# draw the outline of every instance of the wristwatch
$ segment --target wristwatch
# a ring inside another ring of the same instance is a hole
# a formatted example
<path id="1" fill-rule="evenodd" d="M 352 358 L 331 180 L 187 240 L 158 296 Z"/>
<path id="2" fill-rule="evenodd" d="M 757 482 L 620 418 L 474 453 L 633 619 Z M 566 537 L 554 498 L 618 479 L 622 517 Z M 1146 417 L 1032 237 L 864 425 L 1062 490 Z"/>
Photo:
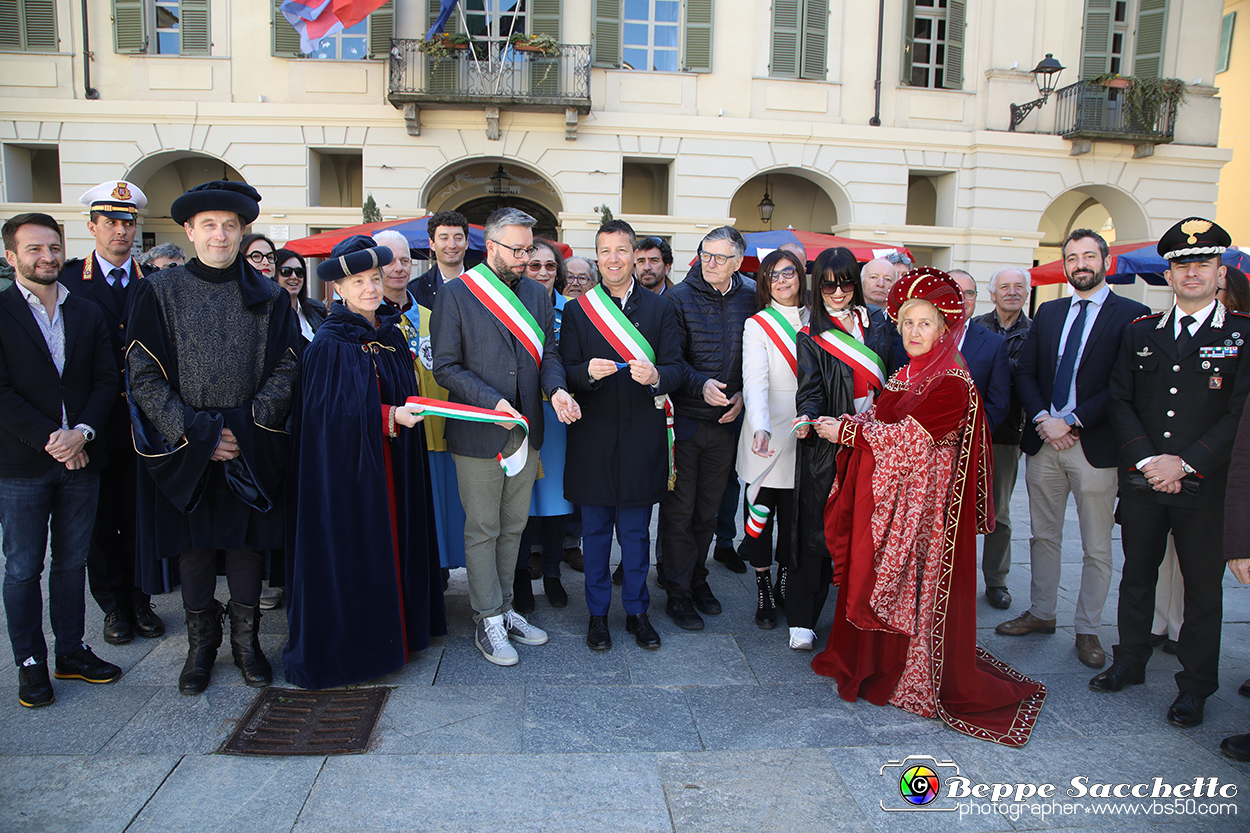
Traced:
<path id="1" fill-rule="evenodd" d="M 1069 413 L 1063 417 L 1063 421 L 1070 427 L 1077 427 L 1077 421 L 1074 413 Z"/>
<path id="2" fill-rule="evenodd" d="M 90 442 L 94 440 L 96 435 L 93 429 L 84 424 L 75 425 L 75 430 L 80 431 L 83 435 L 86 442 Z"/>

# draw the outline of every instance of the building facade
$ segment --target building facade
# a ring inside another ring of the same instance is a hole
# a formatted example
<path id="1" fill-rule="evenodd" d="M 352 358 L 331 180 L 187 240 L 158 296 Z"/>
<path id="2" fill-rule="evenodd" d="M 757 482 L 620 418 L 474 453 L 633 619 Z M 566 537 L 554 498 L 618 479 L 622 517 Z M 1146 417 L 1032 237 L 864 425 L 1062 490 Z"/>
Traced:
<path id="1" fill-rule="evenodd" d="M 526 209 L 577 251 L 591 250 L 602 205 L 643 233 L 669 236 L 680 258 L 688 258 L 707 229 L 730 222 L 745 232 L 786 226 L 906 245 L 933 266 L 966 268 L 983 281 L 997 267 L 1053 260 L 1068 229 L 1083 225 L 1101 228 L 1120 242 L 1155 239 L 1180 216 L 1212 213 L 1228 151 L 1218 147 L 1221 111 L 1215 83 L 1223 0 L 1005 0 L 971 3 L 959 0 L 568 0 L 462 0 L 443 31 L 465 35 L 437 45 L 423 40 L 440 0 L 394 0 L 305 54 L 274 0 L 0 0 L 0 144 L 4 214 L 43 209 L 64 223 L 71 257 L 90 250 L 79 193 L 107 178 L 126 178 L 144 187 L 150 201 L 141 225 L 142 244 L 186 240 L 169 217 L 170 202 L 192 184 L 224 176 L 245 180 L 263 193 L 262 212 L 252 228 L 280 241 L 361 222 L 361 203 L 371 194 L 386 219 L 456 208 L 476 219 L 502 200 Z M 1106 86 L 1107 74 L 1184 80 L 1185 103 L 1145 116 L 1130 113 L 1121 90 Z M 1013 131 L 1013 107 L 1040 98 L 1032 68 L 1049 52 L 1065 67 L 1045 105 L 1024 108 Z M 519 32 L 547 36 L 533 52 L 508 42 Z M 776 206 L 769 223 L 759 215 L 765 192 Z"/>

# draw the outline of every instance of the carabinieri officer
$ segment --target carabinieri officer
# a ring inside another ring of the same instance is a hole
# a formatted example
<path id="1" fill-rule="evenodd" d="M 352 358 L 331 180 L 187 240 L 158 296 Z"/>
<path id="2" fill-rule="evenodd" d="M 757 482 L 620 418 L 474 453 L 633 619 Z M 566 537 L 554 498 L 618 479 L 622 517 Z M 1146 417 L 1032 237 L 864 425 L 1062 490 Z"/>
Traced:
<path id="1" fill-rule="evenodd" d="M 1160 240 L 1157 251 L 1169 263 L 1165 276 L 1176 297 L 1172 310 L 1138 319 L 1126 328 L 1110 385 L 1109 417 L 1120 445 L 1119 484 L 1124 563 L 1118 609 L 1119 644 L 1114 647 L 1114 664 L 1089 682 L 1095 691 L 1120 691 L 1125 685 L 1142 683 L 1151 652 L 1150 631 L 1156 583 L 1169 532 L 1173 535 L 1185 588 L 1184 623 L 1177 643 L 1182 670 L 1175 676 L 1179 694 L 1166 715 L 1169 724 L 1189 729 L 1202 723 L 1205 700 L 1217 690 L 1222 612 L 1223 541 L 1225 490 L 1234 439 L 1250 387 L 1250 360 L 1241 355 L 1250 336 L 1250 316 L 1228 310 L 1214 297 L 1225 270 L 1220 256 L 1231 243 L 1229 233 L 1211 221 L 1193 216 L 1174 225 Z"/>

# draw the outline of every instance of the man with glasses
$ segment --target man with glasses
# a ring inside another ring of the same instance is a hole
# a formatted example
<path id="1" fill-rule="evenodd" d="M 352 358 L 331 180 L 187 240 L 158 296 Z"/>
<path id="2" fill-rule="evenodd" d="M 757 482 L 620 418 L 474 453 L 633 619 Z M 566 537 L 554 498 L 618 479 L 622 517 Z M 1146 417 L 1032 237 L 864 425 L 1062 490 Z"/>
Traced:
<path id="1" fill-rule="evenodd" d="M 546 290 L 525 274 L 532 253 L 534 218 L 514 208 L 500 208 L 490 215 L 485 226 L 486 261 L 443 287 L 436 296 L 430 328 L 435 379 L 449 391 L 449 403 L 499 411 L 528 420 L 528 430 L 461 419 L 448 419 L 445 432 L 448 449 L 453 456 L 461 500 L 465 510 L 465 554 L 470 600 L 476 624 L 474 643 L 487 660 L 497 665 L 515 665 L 519 658 L 509 640 L 528 645 L 544 645 L 548 635 L 512 609 L 512 588 L 520 539 L 528 520 L 530 500 L 544 434 L 542 395 L 547 394 L 560 422 L 571 423 L 580 417 L 580 408 L 568 392 L 554 333 L 554 311 Z M 501 467 L 511 461 L 518 467 L 510 472 Z"/>
<path id="2" fill-rule="evenodd" d="M 469 228 L 467 219 L 460 213 L 453 211 L 439 211 L 428 220 L 427 229 L 430 250 L 435 260 L 435 265 L 411 283 L 409 288 L 419 305 L 432 310 L 437 291 L 447 282 L 453 281 L 463 273 L 465 257 L 469 246 L 468 234 Z"/>
<path id="3" fill-rule="evenodd" d="M 635 275 L 639 283 L 645 288 L 658 295 L 662 295 L 674 286 L 670 276 L 673 259 L 671 246 L 660 237 L 649 237 L 638 241 L 635 251 Z"/>
<path id="4" fill-rule="evenodd" d="M 412 261 L 408 240 L 402 233 L 391 229 L 387 229 L 375 233 L 372 238 L 376 244 L 387 246 L 391 251 L 393 256 L 391 262 L 382 267 L 384 301 L 397 310 L 404 313 L 414 327 L 419 325 L 419 313 L 413 293 L 409 290 Z"/>
<path id="5" fill-rule="evenodd" d="M 682 282 L 664 294 L 676 304 L 685 380 L 681 390 L 673 394 L 675 442 L 676 483 L 661 504 L 661 534 L 667 577 L 670 583 L 666 612 L 680 628 L 698 631 L 705 626 L 699 614 L 718 615 L 722 609 L 707 582 L 706 558 L 716 525 L 716 514 L 732 472 L 742 409 L 742 335 L 745 322 L 755 311 L 755 282 L 737 272 L 747 245 L 738 230 L 727 226 L 711 230 L 700 244 L 699 261 Z"/>
<path id="6" fill-rule="evenodd" d="M 153 639 L 165 634 L 164 624 L 152 607 L 149 596 L 142 591 L 136 569 L 136 456 L 130 435 L 130 416 L 123 383 L 102 432 L 108 460 L 100 471 L 100 496 L 87 564 L 89 589 L 104 614 L 103 639 L 110 644 L 130 643 L 136 635 Z M 125 373 L 125 350 L 132 295 L 138 280 L 157 270 L 141 266 L 132 255 L 139 211 L 146 207 L 147 198 L 137 186 L 125 181 L 109 180 L 85 192 L 79 200 L 90 209 L 87 229 L 95 241 L 94 251 L 84 259 L 69 261 L 58 279 L 73 295 L 93 301 L 103 312 L 118 373 Z"/>
<path id="7" fill-rule="evenodd" d="M 590 259 L 580 256 L 572 256 L 565 261 L 566 283 L 564 294 L 566 298 L 570 300 L 586 293 L 597 284 L 598 280 L 596 266 Z"/>

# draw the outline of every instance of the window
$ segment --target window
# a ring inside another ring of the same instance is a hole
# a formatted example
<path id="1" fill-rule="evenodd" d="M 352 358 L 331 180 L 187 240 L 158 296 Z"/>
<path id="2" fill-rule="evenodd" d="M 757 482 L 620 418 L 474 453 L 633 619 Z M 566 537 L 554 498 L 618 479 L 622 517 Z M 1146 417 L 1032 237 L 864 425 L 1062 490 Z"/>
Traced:
<path id="1" fill-rule="evenodd" d="M 5 201 L 12 203 L 36 203 L 57 204 L 61 203 L 61 182 L 58 148 L 54 145 L 26 145 L 5 143 L 3 147 L 3 167 L 5 187 Z"/>
<path id="2" fill-rule="evenodd" d="M 1236 11 L 1227 13 L 1223 16 L 1220 34 L 1216 73 L 1221 73 L 1228 70 L 1236 15 Z"/>
<path id="3" fill-rule="evenodd" d="M 389 2 L 370 13 L 366 19 L 349 28 L 322 38 L 315 45 L 312 53 L 302 53 L 300 35 L 290 24 L 280 10 L 283 0 L 273 0 L 273 27 L 272 54 L 279 57 L 306 58 L 326 60 L 386 59 L 390 51 L 394 17 L 394 0 Z"/>
<path id="4" fill-rule="evenodd" d="M 669 200 L 670 162 L 625 157 L 622 163 L 621 214 L 664 215 L 669 214 Z"/>
<path id="5" fill-rule="evenodd" d="M 206 56 L 211 53 L 211 41 L 209 11 L 209 0 L 112 0 L 115 46 L 115 51 L 120 54 L 188 55 Z"/>
<path id="6" fill-rule="evenodd" d="M 771 76 L 821 80 L 826 78 L 827 35 L 829 15 L 828 0 L 773 0 L 772 35 L 770 71 Z"/>
<path id="7" fill-rule="evenodd" d="M 332 207 L 363 207 L 363 152 L 358 149 L 327 148 L 323 149 L 309 149 L 309 205 Z"/>
<path id="8" fill-rule="evenodd" d="M 905 6 L 902 83 L 917 87 L 962 89 L 963 73 L 964 33 L 966 17 L 966 0 L 909 0 Z"/>
<path id="9" fill-rule="evenodd" d="M 0 49 L 36 52 L 58 52 L 55 12 L 55 0 L 0 0 Z"/>
<path id="10" fill-rule="evenodd" d="M 1167 0 L 1085 0 L 1085 14 L 1082 40 L 1081 79 L 1088 79 L 1108 72 L 1146 78 L 1160 78 L 1166 20 Z"/>
<path id="11" fill-rule="evenodd" d="M 593 0 L 594 32 L 592 50 L 594 66 L 666 72 L 711 72 L 712 0 Z"/>

